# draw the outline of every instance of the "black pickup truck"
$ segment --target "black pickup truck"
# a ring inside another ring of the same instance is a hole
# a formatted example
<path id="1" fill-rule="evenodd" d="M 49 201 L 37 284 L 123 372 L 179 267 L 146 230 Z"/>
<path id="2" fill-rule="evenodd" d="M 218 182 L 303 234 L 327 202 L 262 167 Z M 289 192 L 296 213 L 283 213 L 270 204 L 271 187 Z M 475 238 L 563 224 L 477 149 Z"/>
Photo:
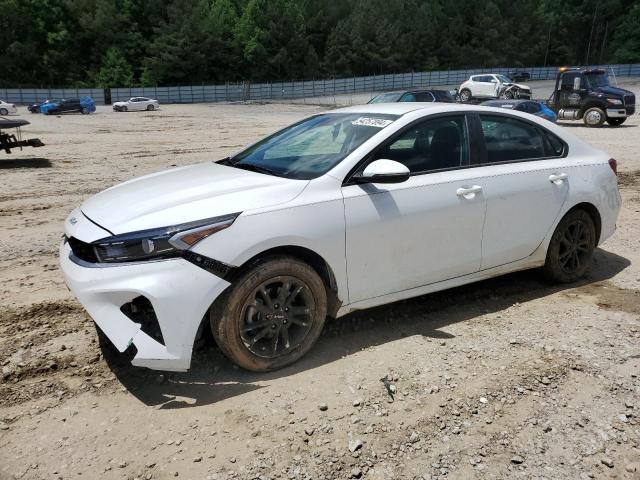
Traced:
<path id="1" fill-rule="evenodd" d="M 546 103 L 557 115 L 559 120 L 582 120 L 587 127 L 600 127 L 605 121 L 612 126 L 619 126 L 630 116 L 635 113 L 635 96 L 633 92 L 610 85 L 608 76 L 604 69 L 574 68 L 568 68 L 562 67 L 557 74 L 554 92 Z"/>

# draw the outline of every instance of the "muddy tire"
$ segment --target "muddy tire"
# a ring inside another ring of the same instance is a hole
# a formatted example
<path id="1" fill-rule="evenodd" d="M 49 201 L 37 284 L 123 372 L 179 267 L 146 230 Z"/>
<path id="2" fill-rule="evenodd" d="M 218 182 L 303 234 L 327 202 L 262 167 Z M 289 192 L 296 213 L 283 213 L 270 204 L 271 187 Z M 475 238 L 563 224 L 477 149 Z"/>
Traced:
<path id="1" fill-rule="evenodd" d="M 322 332 L 327 312 L 327 294 L 324 283 L 314 269 L 305 263 L 294 258 L 283 256 L 272 256 L 261 260 L 234 280 L 232 284 L 214 304 L 210 312 L 210 324 L 213 335 L 220 349 L 231 361 L 248 370 L 259 372 L 269 371 L 284 367 L 296 361 L 310 350 Z"/>
<path id="2" fill-rule="evenodd" d="M 609 118 L 608 117 L 607 122 L 610 126 L 615 127 L 622 125 L 626 120 L 626 118 Z"/>
<path id="3" fill-rule="evenodd" d="M 548 248 L 543 272 L 546 278 L 552 282 L 565 283 L 575 282 L 583 276 L 589 267 L 596 245 L 596 229 L 592 218 L 586 211 L 579 209 L 570 212 L 560 221 L 553 234 Z"/>
<path id="4" fill-rule="evenodd" d="M 471 91 L 468 89 L 462 89 L 459 94 L 460 102 L 463 103 L 468 103 L 470 102 L 472 98 Z"/>
<path id="5" fill-rule="evenodd" d="M 583 119 L 584 124 L 588 127 L 598 127 L 602 126 L 606 119 L 606 115 L 604 111 L 597 107 L 591 107 L 584 112 Z"/>

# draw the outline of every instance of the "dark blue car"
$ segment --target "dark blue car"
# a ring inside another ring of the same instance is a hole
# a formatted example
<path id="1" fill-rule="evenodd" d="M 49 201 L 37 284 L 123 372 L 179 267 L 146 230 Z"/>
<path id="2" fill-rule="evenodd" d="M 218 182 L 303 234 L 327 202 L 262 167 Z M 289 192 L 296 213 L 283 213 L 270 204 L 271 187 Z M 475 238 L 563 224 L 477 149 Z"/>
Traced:
<path id="1" fill-rule="evenodd" d="M 556 114 L 543 103 L 535 100 L 489 100 L 480 104 L 484 106 L 503 108 L 525 112 L 544 118 L 554 123 L 558 120 Z"/>

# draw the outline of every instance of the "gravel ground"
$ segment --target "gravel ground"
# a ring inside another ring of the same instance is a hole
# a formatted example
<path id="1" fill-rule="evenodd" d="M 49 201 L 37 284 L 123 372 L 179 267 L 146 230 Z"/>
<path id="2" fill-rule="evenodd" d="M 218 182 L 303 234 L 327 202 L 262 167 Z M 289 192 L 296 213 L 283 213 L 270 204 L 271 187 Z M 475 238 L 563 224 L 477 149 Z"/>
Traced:
<path id="1" fill-rule="evenodd" d="M 569 286 L 549 286 L 532 270 L 353 314 L 328 324 L 316 348 L 296 365 L 271 374 L 252 374 L 233 367 L 205 337 L 189 373 L 168 374 L 133 368 L 98 341 L 92 322 L 62 282 L 56 259 L 64 217 L 85 198 L 117 182 L 165 168 L 221 158 L 256 138 L 322 108 L 314 105 L 169 105 L 156 112 L 117 114 L 102 106 L 94 116 L 25 116 L 33 124 L 24 129 L 25 136 L 39 136 L 48 146 L 0 156 L 0 337 L 0 478 L 37 479 L 103 478 L 108 479 L 329 479 L 534 478 L 539 479 L 640 478 L 640 178 L 640 116 L 633 117 L 621 128 L 586 129 L 578 124 L 566 124 L 571 131 L 618 159 L 623 203 L 617 234 L 596 252 L 592 270 L 585 280 Z M 640 96 L 640 81 L 625 83 Z"/>

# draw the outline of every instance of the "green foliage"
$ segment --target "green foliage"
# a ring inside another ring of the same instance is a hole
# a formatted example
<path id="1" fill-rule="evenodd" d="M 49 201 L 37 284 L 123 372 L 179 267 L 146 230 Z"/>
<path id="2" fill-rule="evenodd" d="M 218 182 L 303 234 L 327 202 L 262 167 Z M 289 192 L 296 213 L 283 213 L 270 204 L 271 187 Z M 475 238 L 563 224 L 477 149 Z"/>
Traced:
<path id="1" fill-rule="evenodd" d="M 284 80 L 458 68 L 604 63 L 640 61 L 640 2 L 634 0 L 169 0 L 0 0 L 0 87 L 27 86 L 79 86 L 83 85 L 118 86 L 187 84 L 206 82 Z"/>
<path id="2" fill-rule="evenodd" d="M 95 85 L 103 88 L 109 88 L 122 86 L 127 87 L 133 86 L 133 72 L 131 67 L 119 49 L 115 47 L 111 47 L 107 51 L 101 63 L 100 69 L 95 77 L 94 82 Z"/>

